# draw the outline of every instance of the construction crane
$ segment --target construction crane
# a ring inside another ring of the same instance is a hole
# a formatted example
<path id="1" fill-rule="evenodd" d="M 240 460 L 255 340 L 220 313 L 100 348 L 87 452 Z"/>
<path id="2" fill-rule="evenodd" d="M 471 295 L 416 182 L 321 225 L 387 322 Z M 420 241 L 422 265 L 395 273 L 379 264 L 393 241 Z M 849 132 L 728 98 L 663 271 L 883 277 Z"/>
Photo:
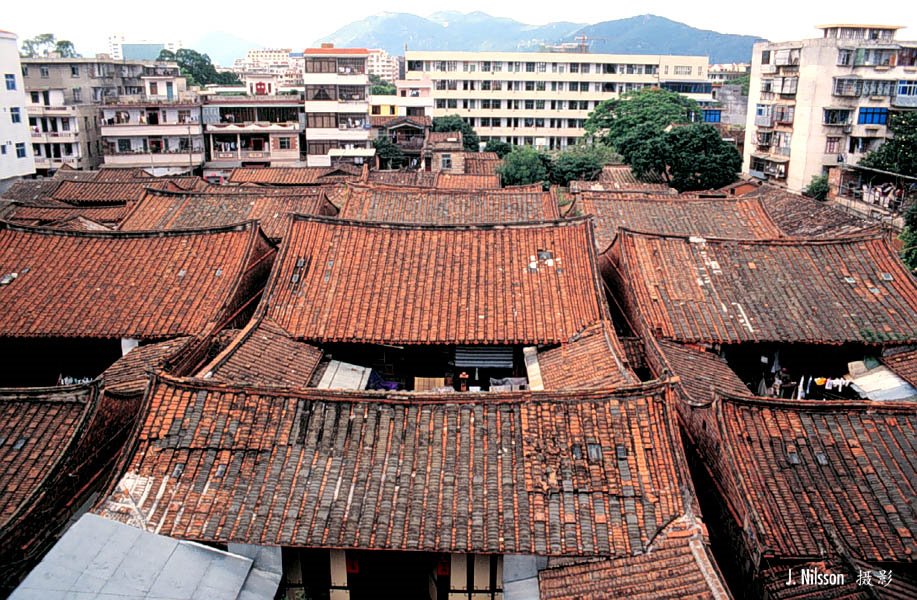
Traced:
<path id="1" fill-rule="evenodd" d="M 591 43 L 598 40 L 603 41 L 609 41 L 605 38 L 599 37 L 590 37 L 584 34 L 580 34 L 574 38 L 577 44 L 577 53 L 588 53 L 590 48 Z"/>

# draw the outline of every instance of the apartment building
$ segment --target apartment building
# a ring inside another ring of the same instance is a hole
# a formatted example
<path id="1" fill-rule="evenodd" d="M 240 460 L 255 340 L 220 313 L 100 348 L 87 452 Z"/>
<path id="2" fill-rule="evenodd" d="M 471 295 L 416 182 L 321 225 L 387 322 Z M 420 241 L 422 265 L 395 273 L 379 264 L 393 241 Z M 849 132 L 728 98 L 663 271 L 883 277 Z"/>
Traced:
<path id="1" fill-rule="evenodd" d="M 900 41 L 895 38 L 899 26 L 840 24 L 819 26 L 823 37 L 799 41 L 755 44 L 753 54 L 743 171 L 761 179 L 773 180 L 796 192 L 804 189 L 814 176 L 821 176 L 832 166 L 856 164 L 865 153 L 880 146 L 888 134 L 887 125 L 890 114 L 895 111 L 917 108 L 917 41 Z"/>
<path id="2" fill-rule="evenodd" d="M 294 167 L 306 165 L 301 160 L 301 151 L 304 147 L 304 135 L 305 117 L 302 94 L 279 95 L 275 93 L 251 94 L 246 95 L 211 95 L 204 99 L 202 109 L 205 142 L 208 155 L 203 174 L 208 180 L 226 180 L 234 167 L 268 167 L 275 166 Z M 251 87 L 257 90 L 257 83 Z"/>
<path id="3" fill-rule="evenodd" d="M 409 51 L 406 55 L 406 78 L 428 77 L 433 81 L 434 117 L 458 114 L 474 127 L 483 142 L 494 139 L 556 150 L 571 145 L 584 135 L 583 125 L 588 115 L 600 102 L 643 87 L 663 87 L 705 103 L 711 100 L 711 85 L 707 78 L 708 58 L 701 56 L 680 56 L 568 53 Z"/>
<path id="4" fill-rule="evenodd" d="M 0 192 L 4 191 L 15 181 L 21 177 L 35 172 L 29 132 L 26 122 L 26 99 L 18 48 L 18 37 L 13 33 L 0 30 L 0 71 L 3 75 L 4 85 L 0 90 Z"/>
<path id="5" fill-rule="evenodd" d="M 183 47 L 181 41 L 128 40 L 123 34 L 116 34 L 109 37 L 109 52 L 111 57 L 116 60 L 155 60 L 159 57 L 161 50 L 167 50 L 175 52 Z"/>
<path id="6" fill-rule="evenodd" d="M 433 81 L 426 77 L 416 78 L 417 79 L 394 80 L 396 90 L 395 95 L 373 95 L 369 97 L 370 112 L 373 117 L 393 117 L 397 116 L 422 117 L 432 117 L 434 104 L 433 91 Z"/>
<path id="7" fill-rule="evenodd" d="M 281 85 L 286 86 L 301 86 L 303 69 L 302 60 L 302 53 L 294 53 L 290 48 L 268 48 L 248 50 L 245 58 L 236 59 L 231 71 L 244 78 L 246 74 L 255 73 L 270 74 L 279 76 Z"/>
<path id="8" fill-rule="evenodd" d="M 140 93 L 108 98 L 101 109 L 101 130 L 104 164 L 111 167 L 144 168 L 154 175 L 172 175 L 194 172 L 204 165 L 204 141 L 201 120 L 201 100 L 197 94 L 187 90 L 186 81 L 174 63 L 161 63 L 144 69 Z"/>
<path id="9" fill-rule="evenodd" d="M 49 175 L 64 165 L 79 169 L 96 169 L 102 162 L 102 150 L 99 121 L 99 106 L 103 101 L 123 95 L 136 95 L 142 92 L 144 70 L 156 64 L 150 61 L 114 60 L 107 57 L 85 58 L 64 58 L 41 57 L 22 59 L 22 69 L 28 101 L 28 124 L 38 174 Z"/>
<path id="10" fill-rule="evenodd" d="M 376 153 L 371 143 L 371 128 L 369 118 L 369 80 L 367 70 L 368 50 L 355 48 L 336 48 L 331 44 L 324 44 L 319 48 L 306 49 L 304 53 L 304 70 L 306 129 L 306 150 L 308 166 L 328 166 L 341 163 L 362 164 Z"/>
<path id="11" fill-rule="evenodd" d="M 370 49 L 367 64 L 367 70 L 368 74 L 378 76 L 384 81 L 393 82 L 399 78 L 400 66 L 399 59 L 388 54 L 385 50 L 379 49 Z"/>

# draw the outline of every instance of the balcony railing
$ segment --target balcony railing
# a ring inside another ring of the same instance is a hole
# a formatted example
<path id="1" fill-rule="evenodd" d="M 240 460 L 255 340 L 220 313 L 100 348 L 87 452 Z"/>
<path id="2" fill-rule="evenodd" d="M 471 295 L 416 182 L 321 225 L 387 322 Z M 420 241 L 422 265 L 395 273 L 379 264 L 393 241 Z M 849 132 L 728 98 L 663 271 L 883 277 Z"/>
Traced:
<path id="1" fill-rule="evenodd" d="M 762 115 L 755 117 L 755 125 L 762 127 L 773 127 L 773 115 Z"/>

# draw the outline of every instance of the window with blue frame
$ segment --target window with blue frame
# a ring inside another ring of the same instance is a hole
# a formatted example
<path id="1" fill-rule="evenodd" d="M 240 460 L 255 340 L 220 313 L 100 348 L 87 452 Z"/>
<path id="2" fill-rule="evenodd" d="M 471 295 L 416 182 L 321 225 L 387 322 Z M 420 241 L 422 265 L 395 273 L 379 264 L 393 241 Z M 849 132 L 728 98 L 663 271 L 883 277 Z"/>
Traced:
<path id="1" fill-rule="evenodd" d="M 888 114 L 888 108 L 868 107 L 862 107 L 859 109 L 858 124 L 874 125 L 886 125 Z"/>
<path id="2" fill-rule="evenodd" d="M 721 122 L 721 110 L 705 109 L 703 112 L 703 118 L 704 122 L 711 123 L 717 123 Z"/>
<path id="3" fill-rule="evenodd" d="M 5 79 L 6 89 L 11 91 L 16 90 L 16 78 L 14 74 L 5 74 Z"/>

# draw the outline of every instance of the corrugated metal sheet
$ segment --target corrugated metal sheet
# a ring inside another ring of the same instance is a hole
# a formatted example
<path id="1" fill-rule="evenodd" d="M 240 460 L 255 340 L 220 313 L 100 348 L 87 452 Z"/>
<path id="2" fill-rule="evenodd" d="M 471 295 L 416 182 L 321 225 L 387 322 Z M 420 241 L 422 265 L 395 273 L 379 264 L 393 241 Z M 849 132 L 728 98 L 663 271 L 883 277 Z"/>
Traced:
<path id="1" fill-rule="evenodd" d="M 513 348 L 510 346 L 457 346 L 455 352 L 455 367 L 513 368 Z"/>

